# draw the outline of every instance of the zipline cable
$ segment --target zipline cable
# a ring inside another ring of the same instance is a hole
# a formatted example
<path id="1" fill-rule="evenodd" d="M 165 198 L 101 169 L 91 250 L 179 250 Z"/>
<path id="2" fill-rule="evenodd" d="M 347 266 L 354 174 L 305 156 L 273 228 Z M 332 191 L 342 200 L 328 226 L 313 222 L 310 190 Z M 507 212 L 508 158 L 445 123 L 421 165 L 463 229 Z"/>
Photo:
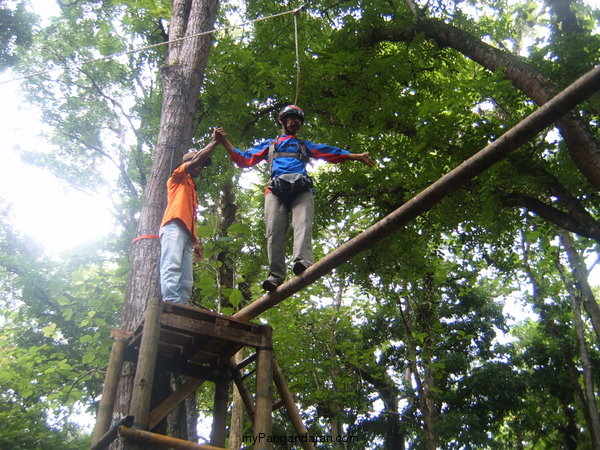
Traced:
<path id="1" fill-rule="evenodd" d="M 23 80 L 37 76 L 45 75 L 56 70 L 71 70 L 86 65 L 98 62 L 111 60 L 121 56 L 129 55 L 143 51 L 148 50 L 202 36 L 216 33 L 220 31 L 231 30 L 253 24 L 262 21 L 290 14 L 297 14 L 308 5 L 306 4 L 298 8 L 245 22 L 241 24 L 214 29 L 196 34 L 175 39 L 134 49 L 80 62 L 62 66 L 22 76 L 3 81 L 0 81 L 0 85 Z"/>
<path id="2" fill-rule="evenodd" d="M 269 48 L 271 48 L 274 43 L 279 37 L 287 29 L 289 24 L 287 22 L 278 32 L 270 42 L 257 54 L 255 58 L 242 69 L 237 77 L 230 83 L 225 88 L 221 94 L 217 96 L 203 112 L 198 115 L 197 126 L 198 127 L 202 121 L 209 113 L 212 109 L 220 100 L 233 86 L 236 82 L 240 80 L 244 74 L 248 71 Z"/>

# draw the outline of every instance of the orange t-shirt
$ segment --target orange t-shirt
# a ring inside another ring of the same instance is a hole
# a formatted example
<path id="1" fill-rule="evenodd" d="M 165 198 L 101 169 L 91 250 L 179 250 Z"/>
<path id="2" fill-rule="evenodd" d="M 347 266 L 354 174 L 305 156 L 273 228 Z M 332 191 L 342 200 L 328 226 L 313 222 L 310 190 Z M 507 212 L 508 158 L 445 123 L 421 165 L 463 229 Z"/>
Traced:
<path id="1" fill-rule="evenodd" d="M 185 226 L 192 236 L 192 242 L 196 242 L 196 213 L 198 205 L 198 199 L 195 184 L 191 176 L 185 170 L 186 164 L 184 163 L 175 169 L 167 182 L 168 196 L 167 204 L 160 227 L 175 219 L 179 219 Z"/>

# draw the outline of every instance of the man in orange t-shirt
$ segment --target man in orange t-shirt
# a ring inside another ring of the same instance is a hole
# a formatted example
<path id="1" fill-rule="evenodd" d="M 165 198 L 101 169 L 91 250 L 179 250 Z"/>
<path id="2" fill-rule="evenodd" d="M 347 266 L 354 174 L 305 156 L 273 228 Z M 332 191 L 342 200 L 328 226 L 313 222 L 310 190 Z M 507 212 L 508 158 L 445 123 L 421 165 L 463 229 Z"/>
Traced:
<path id="1" fill-rule="evenodd" d="M 196 237 L 196 214 L 198 203 L 195 184 L 193 179 L 199 176 L 204 167 L 210 165 L 210 156 L 218 144 L 213 133 L 213 139 L 204 149 L 184 155 L 182 164 L 175 169 L 167 182 L 168 196 L 167 206 L 161 224 L 159 234 L 161 245 L 160 274 L 162 295 L 164 301 L 172 301 L 187 304 L 191 296 L 193 284 L 193 268 L 192 255 L 197 262 L 202 259 L 202 248 Z"/>

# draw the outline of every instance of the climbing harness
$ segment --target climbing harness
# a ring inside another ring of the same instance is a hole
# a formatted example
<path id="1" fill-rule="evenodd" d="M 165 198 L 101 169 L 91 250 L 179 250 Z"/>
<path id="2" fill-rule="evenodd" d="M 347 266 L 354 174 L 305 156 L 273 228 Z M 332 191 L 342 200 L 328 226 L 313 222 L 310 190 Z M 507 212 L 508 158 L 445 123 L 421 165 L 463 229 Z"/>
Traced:
<path id="1" fill-rule="evenodd" d="M 304 141 L 296 138 L 299 143 L 300 152 L 275 152 L 275 147 L 278 142 L 277 140 L 271 140 L 268 153 L 268 159 L 272 164 L 274 159 L 282 157 L 292 157 L 300 160 L 306 163 L 310 161 Z"/>
<path id="2" fill-rule="evenodd" d="M 299 173 L 293 173 L 289 174 L 285 174 L 275 177 L 271 177 L 267 183 L 272 193 L 280 197 L 288 198 L 291 195 L 306 191 L 313 187 L 313 181 L 309 176 Z M 275 148 L 278 141 L 273 139 L 269 144 L 268 159 L 271 164 L 272 169 L 274 159 L 282 157 L 290 157 L 298 159 L 307 164 L 310 160 L 304 141 L 298 138 L 299 147 L 300 152 L 275 152 Z"/>

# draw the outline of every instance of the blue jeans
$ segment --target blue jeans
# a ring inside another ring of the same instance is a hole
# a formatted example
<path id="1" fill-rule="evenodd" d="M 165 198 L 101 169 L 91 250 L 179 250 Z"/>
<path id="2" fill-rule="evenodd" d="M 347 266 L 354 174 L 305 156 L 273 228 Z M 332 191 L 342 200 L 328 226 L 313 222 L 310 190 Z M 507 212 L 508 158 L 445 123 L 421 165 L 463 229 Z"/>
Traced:
<path id="1" fill-rule="evenodd" d="M 193 267 L 192 262 L 193 250 L 190 233 L 181 225 L 175 221 L 171 221 L 164 225 L 159 232 L 161 247 L 160 272 L 161 286 L 161 290 L 164 301 L 172 301 L 187 304 L 191 296 L 193 284 Z"/>

